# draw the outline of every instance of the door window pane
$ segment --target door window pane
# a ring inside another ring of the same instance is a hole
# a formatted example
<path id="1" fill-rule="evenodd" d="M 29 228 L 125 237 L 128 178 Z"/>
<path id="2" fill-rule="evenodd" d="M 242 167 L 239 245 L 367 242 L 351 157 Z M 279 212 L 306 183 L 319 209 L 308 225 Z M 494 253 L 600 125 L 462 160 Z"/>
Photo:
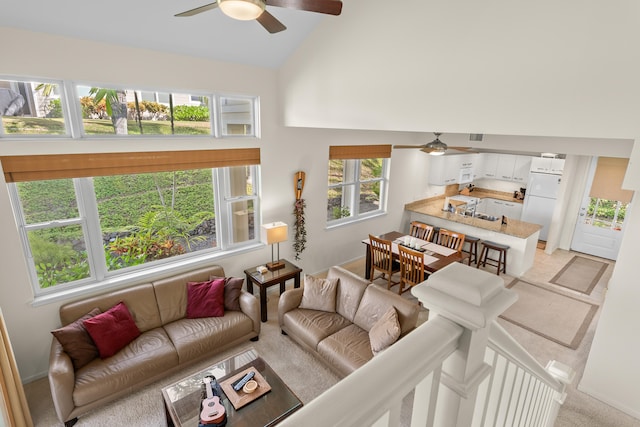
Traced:
<path id="1" fill-rule="evenodd" d="M 59 84 L 54 82 L 24 81 L 0 80 L 0 113 L 4 133 L 11 135 L 67 135 Z"/>
<path id="2" fill-rule="evenodd" d="M 628 203 L 624 203 L 619 201 L 603 199 L 592 197 L 587 211 L 587 215 L 585 218 L 585 224 L 601 228 L 606 228 L 617 231 L 621 231 L 628 206 Z"/>

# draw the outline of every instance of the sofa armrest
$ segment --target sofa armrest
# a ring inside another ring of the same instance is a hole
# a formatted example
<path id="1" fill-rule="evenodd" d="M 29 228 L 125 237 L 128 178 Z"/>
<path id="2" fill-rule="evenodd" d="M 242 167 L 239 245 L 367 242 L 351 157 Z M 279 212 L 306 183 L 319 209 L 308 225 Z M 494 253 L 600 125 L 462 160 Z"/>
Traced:
<path id="1" fill-rule="evenodd" d="M 257 335 L 259 335 L 261 329 L 260 312 L 260 308 L 258 299 L 253 295 L 243 290 L 240 295 L 240 305 L 241 311 L 251 318 L 253 322 L 253 328 Z"/>
<path id="2" fill-rule="evenodd" d="M 57 415 L 61 422 L 68 421 L 70 415 L 75 408 L 73 400 L 73 393 L 75 386 L 75 371 L 71 359 L 61 346 L 57 339 L 53 338 L 50 352 L 48 376 L 52 398 Z"/>
<path id="3" fill-rule="evenodd" d="M 280 296 L 278 307 L 278 317 L 280 328 L 283 324 L 283 315 L 292 310 L 297 308 L 300 304 L 302 300 L 303 292 L 303 288 L 294 288 L 286 291 L 282 294 Z"/>

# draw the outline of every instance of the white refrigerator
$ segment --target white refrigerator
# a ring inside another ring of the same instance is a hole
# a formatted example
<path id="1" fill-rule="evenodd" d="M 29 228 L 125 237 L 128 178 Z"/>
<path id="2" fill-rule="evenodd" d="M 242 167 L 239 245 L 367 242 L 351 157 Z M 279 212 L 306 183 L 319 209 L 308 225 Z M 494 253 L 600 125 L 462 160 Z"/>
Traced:
<path id="1" fill-rule="evenodd" d="M 523 221 L 543 225 L 539 237 L 540 240 L 546 241 L 551 220 L 555 206 L 562 175 L 547 174 L 543 173 L 531 173 L 529 179 L 525 197 L 521 219 Z"/>

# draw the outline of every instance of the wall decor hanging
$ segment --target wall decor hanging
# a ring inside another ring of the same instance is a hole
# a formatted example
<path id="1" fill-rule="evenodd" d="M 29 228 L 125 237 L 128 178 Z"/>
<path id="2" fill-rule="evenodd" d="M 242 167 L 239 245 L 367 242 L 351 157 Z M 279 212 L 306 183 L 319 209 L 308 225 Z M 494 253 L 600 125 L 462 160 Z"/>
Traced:
<path id="1" fill-rule="evenodd" d="M 293 243 L 293 247 L 295 254 L 295 259 L 300 260 L 300 254 L 306 249 L 306 235 L 304 211 L 306 205 L 304 199 L 302 199 L 302 192 L 304 187 L 305 177 L 305 172 L 299 171 L 295 173 L 294 178 L 295 200 L 293 213 L 295 219 L 294 224 L 295 234 Z"/>

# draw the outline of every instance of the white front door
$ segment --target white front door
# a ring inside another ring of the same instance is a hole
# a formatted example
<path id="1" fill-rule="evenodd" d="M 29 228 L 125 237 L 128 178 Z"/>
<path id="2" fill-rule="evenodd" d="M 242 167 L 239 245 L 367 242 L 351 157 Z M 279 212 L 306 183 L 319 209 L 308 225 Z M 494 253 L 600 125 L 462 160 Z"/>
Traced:
<path id="1" fill-rule="evenodd" d="M 624 203 L 616 200 L 612 200 L 590 196 L 598 158 L 594 156 L 589 173 L 589 177 L 583 198 L 571 245 L 572 250 L 612 260 L 616 260 L 624 230 L 624 218 L 630 208 L 630 203 Z"/>

